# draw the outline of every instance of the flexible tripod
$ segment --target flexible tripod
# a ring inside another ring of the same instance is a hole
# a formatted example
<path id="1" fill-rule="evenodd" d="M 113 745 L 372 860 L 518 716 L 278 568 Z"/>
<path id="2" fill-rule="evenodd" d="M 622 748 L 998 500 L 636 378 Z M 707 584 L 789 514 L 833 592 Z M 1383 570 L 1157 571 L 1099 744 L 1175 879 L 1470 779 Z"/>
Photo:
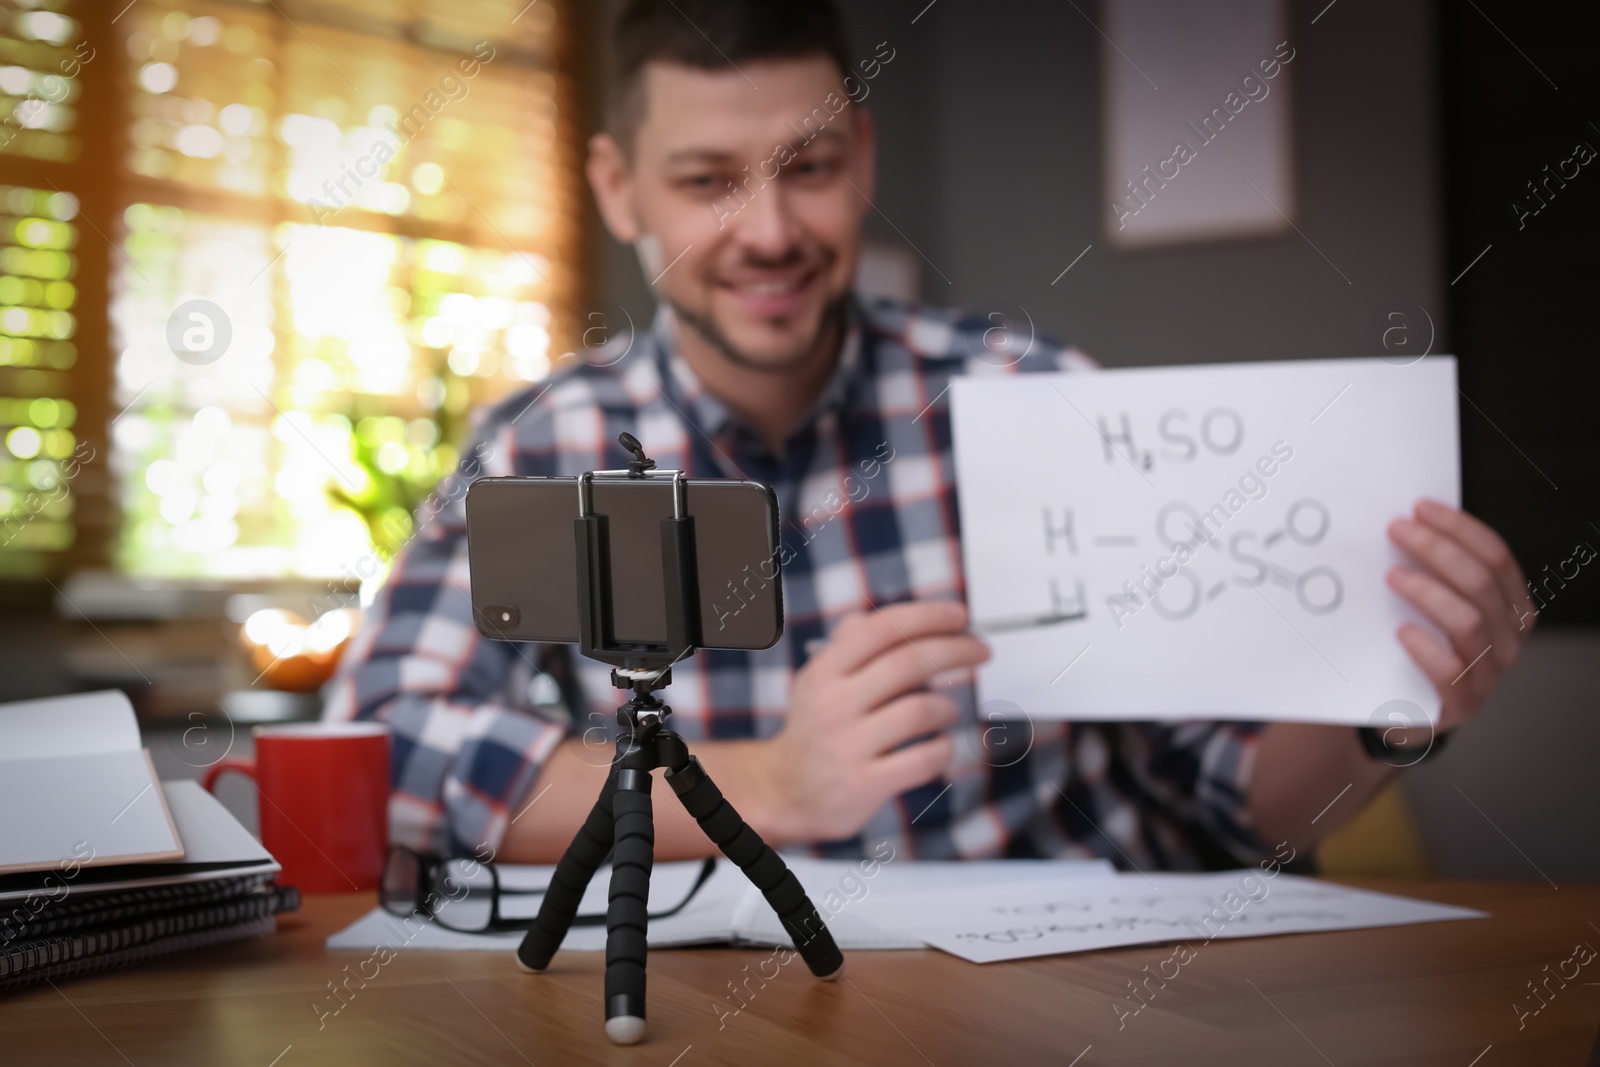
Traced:
<path id="1" fill-rule="evenodd" d="M 620 730 L 611 769 L 597 801 L 558 864 L 535 921 L 517 950 L 518 964 L 535 974 L 544 971 L 561 945 L 590 881 L 609 851 L 612 855 L 604 993 L 607 1035 L 618 1044 L 634 1044 L 644 1036 L 649 881 L 653 863 L 652 771 L 662 767 L 677 798 L 727 858 L 736 864 L 766 898 L 812 973 L 822 979 L 836 979 L 845 961 L 795 875 L 726 800 L 677 733 L 665 727 L 671 711 L 656 693 L 671 682 L 670 666 L 693 650 L 698 631 L 693 520 L 688 514 L 683 471 L 657 472 L 672 475 L 673 518 L 662 520 L 661 538 L 668 640 L 658 644 L 615 642 L 611 624 L 609 537 L 606 516 L 591 513 L 591 481 L 597 474 L 646 478 L 655 466 L 632 436 L 625 433 L 618 439 L 635 457 L 626 471 L 592 471 L 579 477 L 579 515 L 575 522 L 579 576 L 580 649 L 584 655 L 613 665 L 612 684 L 634 694 L 617 711 Z"/>

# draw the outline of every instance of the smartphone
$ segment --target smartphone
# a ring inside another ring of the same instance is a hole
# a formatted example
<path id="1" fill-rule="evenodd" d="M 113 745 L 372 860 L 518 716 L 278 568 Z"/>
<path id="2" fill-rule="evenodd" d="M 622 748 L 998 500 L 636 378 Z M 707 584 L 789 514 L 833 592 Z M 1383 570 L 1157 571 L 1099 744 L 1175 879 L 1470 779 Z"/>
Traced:
<path id="1" fill-rule="evenodd" d="M 470 485 L 465 504 L 474 619 L 481 634 L 496 639 L 575 644 L 579 642 L 577 549 L 574 522 L 580 512 L 577 478 L 568 477 L 481 478 Z M 782 610 L 777 499 L 771 487 L 759 482 L 728 479 L 689 479 L 686 483 L 687 510 L 694 520 L 699 629 L 693 643 L 701 648 L 755 650 L 771 647 L 782 636 Z M 670 480 L 609 478 L 591 482 L 591 513 L 608 516 L 612 573 L 611 616 L 616 641 L 663 643 L 667 637 L 660 522 L 674 514 Z"/>

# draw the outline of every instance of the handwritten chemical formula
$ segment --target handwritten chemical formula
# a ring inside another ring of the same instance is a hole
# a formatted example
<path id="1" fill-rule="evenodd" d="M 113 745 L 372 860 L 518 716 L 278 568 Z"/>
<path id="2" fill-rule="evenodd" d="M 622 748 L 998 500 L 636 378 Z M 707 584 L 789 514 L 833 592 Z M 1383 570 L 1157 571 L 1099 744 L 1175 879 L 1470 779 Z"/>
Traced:
<path id="1" fill-rule="evenodd" d="M 1103 414 L 1097 416 L 1097 428 L 1104 447 L 1104 461 L 1113 465 L 1121 459 L 1146 472 L 1154 470 L 1157 458 L 1165 463 L 1188 464 L 1205 455 L 1226 457 L 1238 452 L 1245 439 L 1245 426 L 1242 414 L 1228 407 L 1218 406 L 1209 408 L 1197 416 L 1182 408 L 1170 408 L 1155 419 L 1153 435 L 1148 429 L 1136 436 L 1134 417 L 1124 410 L 1110 420 Z M 1148 442 L 1154 436 L 1160 443 L 1151 449 L 1142 449 L 1138 442 Z"/>
<path id="2" fill-rule="evenodd" d="M 1312 548 L 1325 540 L 1334 521 L 1329 508 L 1319 499 L 1307 497 L 1290 502 L 1279 523 L 1267 530 L 1239 529 L 1227 533 L 1211 527 L 1215 519 L 1184 501 L 1168 501 L 1155 515 L 1151 537 L 1134 534 L 1093 534 L 1087 539 L 1095 548 L 1138 549 L 1153 545 L 1166 549 L 1169 565 L 1143 563 L 1118 589 L 1104 596 L 1105 608 L 1118 623 L 1147 604 L 1166 621 L 1180 622 L 1196 617 L 1202 608 L 1236 586 L 1256 588 L 1269 582 L 1292 591 L 1297 607 L 1309 615 L 1326 615 L 1336 611 L 1344 600 L 1344 581 L 1334 567 L 1317 562 L 1296 570 L 1288 558 L 1295 548 Z M 1079 552 L 1077 515 L 1072 507 L 1041 507 L 1041 532 L 1044 558 L 1053 562 L 1055 572 L 1043 575 L 1047 609 L 1038 613 L 982 622 L 979 628 L 991 633 L 1053 625 L 1089 618 L 1091 607 L 1082 570 L 1073 566 Z"/>

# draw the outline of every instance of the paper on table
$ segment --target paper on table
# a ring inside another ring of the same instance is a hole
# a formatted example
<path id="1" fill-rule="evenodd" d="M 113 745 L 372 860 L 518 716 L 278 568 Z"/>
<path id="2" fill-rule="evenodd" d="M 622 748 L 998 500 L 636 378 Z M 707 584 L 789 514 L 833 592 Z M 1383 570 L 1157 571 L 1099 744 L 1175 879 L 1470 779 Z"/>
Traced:
<path id="1" fill-rule="evenodd" d="M 861 862 L 819 860 L 803 857 L 785 857 L 841 949 L 910 949 L 926 947 L 923 938 L 874 922 L 861 905 L 869 899 L 883 901 L 888 909 L 898 907 L 906 898 L 932 891 L 974 889 L 999 893 L 1012 884 L 1044 882 L 1055 884 L 1080 878 L 1110 878 L 1116 869 L 1105 860 L 887 861 L 863 868 Z M 752 889 L 745 895 L 733 924 L 743 940 L 793 947 L 776 915 L 758 892 Z"/>
<path id="2" fill-rule="evenodd" d="M 923 948 L 922 940 L 875 924 L 861 916 L 857 904 L 871 896 L 893 900 L 918 891 L 986 886 L 996 890 L 1014 882 L 1111 876 L 1114 868 L 1104 861 L 878 862 L 869 877 L 860 862 L 784 856 L 841 947 L 849 950 Z M 650 922 L 647 941 L 652 948 L 731 942 L 789 946 L 790 941 L 762 896 L 731 862 L 719 859 L 716 871 L 680 914 Z M 405 923 L 378 908 L 326 940 L 329 949 L 370 949 L 381 945 L 427 949 L 494 950 L 515 949 L 523 933 L 458 934 L 434 924 Z M 697 862 L 656 864 L 652 873 L 650 907 L 659 912 L 684 899 L 701 865 Z M 547 885 L 554 869 L 550 866 L 503 865 L 498 868 L 503 888 L 536 889 Z M 605 914 L 611 868 L 603 866 L 590 882 L 578 914 Z M 605 926 L 571 928 L 561 948 L 582 951 L 603 951 L 606 937 Z M 532 895 L 501 901 L 507 918 L 532 917 L 543 897 Z"/>
<path id="3" fill-rule="evenodd" d="M 368 949 L 380 946 L 446 950 L 514 950 L 524 936 L 522 931 L 482 934 L 456 933 L 434 923 L 407 922 L 376 908 L 355 923 L 327 938 L 326 947 L 333 949 Z M 648 940 L 650 947 L 717 943 L 731 939 L 730 920 L 748 884 L 740 871 L 729 862 L 719 861 L 716 871 L 680 914 L 650 922 Z M 701 867 L 700 861 L 655 864 L 652 872 L 649 908 L 655 912 L 671 908 L 686 897 Z M 503 889 L 526 890 L 547 887 L 555 867 L 546 865 L 497 865 Z M 606 911 L 611 867 L 605 864 L 595 873 L 580 904 L 578 915 L 603 915 Z M 571 927 L 561 948 L 582 951 L 605 949 L 605 926 Z M 502 897 L 502 914 L 508 919 L 529 918 L 536 914 L 543 895 Z"/>
<path id="4" fill-rule="evenodd" d="M 1386 537 L 1386 526 L 1423 496 L 1460 503 L 1454 359 L 1436 355 L 1405 367 L 1378 360 L 1329 360 L 956 379 L 952 389 L 953 432 L 969 608 L 995 654 L 978 672 L 978 692 L 987 716 L 1123 720 L 1243 718 L 1366 724 L 1389 701 L 1406 701 L 1437 722 L 1439 696 L 1394 638 L 1399 623 L 1420 617 L 1386 586 L 1384 573 L 1403 558 Z"/>
<path id="5" fill-rule="evenodd" d="M 1204 874 L 1120 874 L 1108 879 L 1083 879 L 1066 885 L 1027 880 L 998 891 L 990 888 L 932 892 L 902 899 L 868 898 L 862 902 L 863 917 L 882 926 L 915 935 L 934 947 L 978 963 L 1145 943 L 1182 941 L 1196 947 L 1216 937 L 1235 938 L 1295 932 L 1323 931 L 1485 917 L 1479 911 L 1383 894 L 1282 874 L 1271 877 L 1247 870 Z"/>
<path id="6" fill-rule="evenodd" d="M 0 812 L 7 812 L 7 831 L 0 839 L 0 872 L 43 870 L 70 864 L 83 867 L 106 864 L 180 859 L 185 854 L 149 757 L 141 747 L 136 718 L 126 695 L 115 690 L 0 705 Z"/>

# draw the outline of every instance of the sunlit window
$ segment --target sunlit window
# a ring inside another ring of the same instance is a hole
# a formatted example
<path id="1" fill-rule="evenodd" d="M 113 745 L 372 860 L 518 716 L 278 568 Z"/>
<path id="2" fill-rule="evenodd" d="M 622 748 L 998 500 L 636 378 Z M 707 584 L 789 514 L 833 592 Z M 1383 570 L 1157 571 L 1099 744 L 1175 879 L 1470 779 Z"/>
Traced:
<path id="1" fill-rule="evenodd" d="M 76 76 L 90 54 L 71 3 L 0 3 L 0 175 L 13 184 L 0 184 L 0 577 L 26 577 L 42 573 L 76 540 L 77 475 L 90 456 L 77 434 L 78 411 L 71 372 L 78 361 L 80 204 L 65 166 L 79 156 L 76 106 L 81 90 Z"/>
<path id="2" fill-rule="evenodd" d="M 113 26 L 125 53 L 126 158 L 112 278 L 113 460 L 123 524 L 113 552 L 123 570 L 145 576 L 222 577 L 337 576 L 377 549 L 382 556 L 410 535 L 411 512 L 456 460 L 470 409 L 548 375 L 570 329 L 578 235 L 577 191 L 564 78 L 556 61 L 558 4 L 477 0 L 459 5 L 359 2 L 248 4 L 139 0 Z M 70 204 L 30 216 L 70 234 Z M 28 314 L 56 315 L 42 288 Z M 44 239 L 27 249 L 63 254 Z M 53 412 L 41 435 L 71 413 Z"/>
<path id="3" fill-rule="evenodd" d="M 10 571 L 33 571 L 40 555 L 67 549 L 73 541 L 71 475 L 77 441 L 72 431 L 77 409 L 68 398 L 65 372 L 75 363 L 75 288 L 70 279 L 76 266 L 70 251 L 76 242 L 76 202 L 70 195 L 44 190 L 0 186 L 0 359 L 0 367 L 14 368 L 0 397 L 0 436 L 3 440 L 5 476 L 0 479 L 0 558 Z"/>
<path id="4" fill-rule="evenodd" d="M 82 25 L 72 16 L 79 6 L 66 0 L 9 0 L 0 7 L 0 158 L 6 155 L 53 162 L 67 162 L 78 158 L 80 146 L 75 105 L 80 95 L 79 74 L 84 63 L 92 61 L 94 50 L 83 41 Z"/>

